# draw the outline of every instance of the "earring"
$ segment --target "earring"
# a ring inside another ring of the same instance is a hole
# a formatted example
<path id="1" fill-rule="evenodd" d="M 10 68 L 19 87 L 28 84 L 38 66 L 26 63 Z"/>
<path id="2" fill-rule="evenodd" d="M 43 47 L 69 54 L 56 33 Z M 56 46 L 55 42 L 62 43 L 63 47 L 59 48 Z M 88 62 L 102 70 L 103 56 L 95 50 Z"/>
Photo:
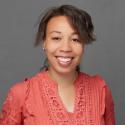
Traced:
<path id="1" fill-rule="evenodd" d="M 45 48 L 43 46 L 43 51 L 45 51 Z"/>

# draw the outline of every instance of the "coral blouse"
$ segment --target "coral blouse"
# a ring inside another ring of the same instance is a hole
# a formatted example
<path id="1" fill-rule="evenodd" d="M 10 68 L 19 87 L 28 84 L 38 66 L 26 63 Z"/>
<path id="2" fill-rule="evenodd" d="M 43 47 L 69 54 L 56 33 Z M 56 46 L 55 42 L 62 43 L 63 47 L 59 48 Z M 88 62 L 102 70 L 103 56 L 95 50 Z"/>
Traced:
<path id="1" fill-rule="evenodd" d="M 114 106 L 112 96 L 110 90 L 103 79 L 99 76 L 91 76 L 87 74 L 80 72 L 75 82 L 76 98 L 75 96 L 74 111 L 72 112 L 68 112 L 65 107 L 59 96 L 58 91 L 58 84 L 50 78 L 47 71 L 43 71 L 39 73 L 38 73 L 33 77 L 14 85 L 10 90 L 6 99 L 3 105 L 2 111 L 0 115 L 0 125 L 115 125 Z"/>

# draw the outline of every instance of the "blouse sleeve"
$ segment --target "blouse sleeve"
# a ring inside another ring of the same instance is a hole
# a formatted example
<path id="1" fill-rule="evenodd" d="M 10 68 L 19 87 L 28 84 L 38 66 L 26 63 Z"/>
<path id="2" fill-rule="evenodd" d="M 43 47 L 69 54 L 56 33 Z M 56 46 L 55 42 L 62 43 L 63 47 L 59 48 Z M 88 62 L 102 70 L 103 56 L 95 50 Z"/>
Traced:
<path id="1" fill-rule="evenodd" d="M 116 125 L 115 121 L 115 117 L 114 106 L 113 98 L 110 90 L 107 85 L 105 88 L 105 116 L 104 114 L 105 121 L 105 125 Z"/>
<path id="2" fill-rule="evenodd" d="M 23 94 L 21 97 L 21 94 L 22 94 L 20 89 L 19 88 L 21 87 L 15 86 L 13 87 L 9 90 L 9 91 L 6 99 L 4 103 L 3 104 L 2 110 L 0 114 L 0 125 L 21 125 L 22 114 L 21 109 L 22 108 L 21 105 L 22 101 L 21 103 L 22 100 L 21 99 L 22 96 L 23 98 Z"/>

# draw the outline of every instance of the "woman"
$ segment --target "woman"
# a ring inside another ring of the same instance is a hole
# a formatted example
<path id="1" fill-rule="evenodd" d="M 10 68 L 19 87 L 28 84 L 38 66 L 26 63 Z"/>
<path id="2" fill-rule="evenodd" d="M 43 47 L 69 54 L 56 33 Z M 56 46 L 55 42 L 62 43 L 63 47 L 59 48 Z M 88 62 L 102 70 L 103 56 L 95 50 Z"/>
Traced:
<path id="1" fill-rule="evenodd" d="M 114 110 L 114 106 L 112 96 L 110 91 L 104 80 L 99 76 L 91 76 L 87 74 L 80 71 L 79 66 L 81 58 L 84 53 L 84 49 L 86 44 L 92 43 L 95 39 L 93 33 L 94 28 L 89 14 L 83 10 L 82 10 L 70 5 L 63 5 L 61 6 L 52 8 L 43 16 L 39 25 L 35 46 L 42 45 L 47 58 L 48 65 L 46 65 L 42 68 L 46 69 L 41 71 L 33 77 L 14 85 L 10 90 L 7 98 L 3 106 L 2 111 L 0 118 L 0 125 L 115 125 Z"/>

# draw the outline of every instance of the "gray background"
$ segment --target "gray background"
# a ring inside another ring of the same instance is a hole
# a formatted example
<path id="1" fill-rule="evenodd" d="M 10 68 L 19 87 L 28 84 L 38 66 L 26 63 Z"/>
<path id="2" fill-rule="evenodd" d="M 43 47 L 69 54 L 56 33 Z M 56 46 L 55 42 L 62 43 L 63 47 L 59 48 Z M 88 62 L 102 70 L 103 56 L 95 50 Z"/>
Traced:
<path id="1" fill-rule="evenodd" d="M 124 89 L 125 85 L 124 84 L 125 60 L 124 56 L 125 52 L 124 45 L 125 47 L 124 39 L 125 33 L 124 29 L 125 15 L 124 16 L 125 11 L 124 6 L 125 2 L 120 0 L 78 0 L 43 0 L 0 0 L 0 108 L 3 102 L 10 87 L 17 82 L 24 80 L 25 77 L 29 77 L 35 75 L 39 70 L 43 63 L 44 58 L 42 50 L 40 47 L 36 48 L 33 47 L 34 40 L 35 38 L 35 34 L 37 27 L 36 25 L 38 18 L 42 11 L 49 7 L 64 4 L 71 4 L 84 9 L 88 11 L 92 17 L 95 27 L 95 32 L 97 37 L 97 41 L 93 44 L 86 47 L 86 51 L 82 60 L 81 67 L 82 71 L 89 73 L 93 75 L 96 74 L 100 74 L 105 79 L 107 83 L 111 88 L 114 99 L 117 124 L 120 125 L 125 125 L 125 98 L 124 100 L 125 93 Z"/>

